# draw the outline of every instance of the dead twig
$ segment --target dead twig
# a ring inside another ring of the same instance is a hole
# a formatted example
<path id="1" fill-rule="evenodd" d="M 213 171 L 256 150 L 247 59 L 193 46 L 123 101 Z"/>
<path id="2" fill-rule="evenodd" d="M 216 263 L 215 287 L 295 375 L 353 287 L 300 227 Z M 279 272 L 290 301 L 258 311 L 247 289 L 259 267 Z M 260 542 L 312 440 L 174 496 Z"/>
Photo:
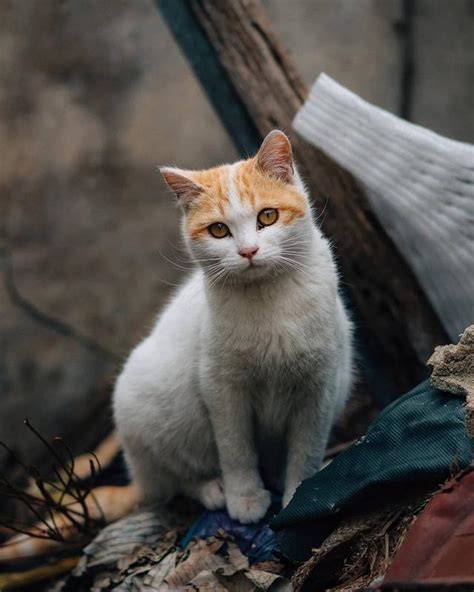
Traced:
<path id="1" fill-rule="evenodd" d="M 50 442 L 39 433 L 27 419 L 24 424 L 46 448 L 53 461 L 52 472 L 56 480 L 45 479 L 35 467 L 26 465 L 13 451 L 8 445 L 0 441 L 0 445 L 8 452 L 14 464 L 18 466 L 34 484 L 36 491 L 24 491 L 13 483 L 4 475 L 0 473 L 0 495 L 14 499 L 25 507 L 30 518 L 37 521 L 33 527 L 26 519 L 25 523 L 13 517 L 0 516 L 0 527 L 3 532 L 11 532 L 39 539 L 45 539 L 62 543 L 71 543 L 75 544 L 87 542 L 105 523 L 105 517 L 97 499 L 92 492 L 101 468 L 99 460 L 95 454 L 91 452 L 90 473 L 87 477 L 87 485 L 75 472 L 75 463 L 73 454 L 62 438 L 56 437 Z M 97 516 L 91 517 L 87 501 L 90 495 L 97 509 Z M 7 546 L 11 544 L 8 540 L 0 546 Z"/>

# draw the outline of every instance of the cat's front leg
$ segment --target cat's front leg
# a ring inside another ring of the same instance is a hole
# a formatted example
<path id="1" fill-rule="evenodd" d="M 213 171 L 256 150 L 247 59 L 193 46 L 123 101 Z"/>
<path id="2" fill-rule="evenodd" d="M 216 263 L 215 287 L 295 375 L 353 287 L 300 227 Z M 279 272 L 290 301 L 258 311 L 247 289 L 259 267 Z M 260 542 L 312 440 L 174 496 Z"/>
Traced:
<path id="1" fill-rule="evenodd" d="M 330 394 L 327 389 L 316 388 L 319 393 L 316 397 L 308 394 L 307 398 L 302 402 L 291 416 L 287 438 L 288 450 L 284 492 L 282 503 L 284 507 L 288 504 L 301 481 L 311 476 L 320 469 L 334 418 L 334 406 L 331 401 Z"/>
<path id="2" fill-rule="evenodd" d="M 216 396 L 206 396 L 217 445 L 224 486 L 224 491 L 228 512 L 231 517 L 243 523 L 251 523 L 259 521 L 266 513 L 271 503 L 270 494 L 264 487 L 263 483 L 258 471 L 258 460 L 255 446 L 250 398 L 238 387 L 233 387 L 226 383 L 224 391 L 216 392 Z"/>

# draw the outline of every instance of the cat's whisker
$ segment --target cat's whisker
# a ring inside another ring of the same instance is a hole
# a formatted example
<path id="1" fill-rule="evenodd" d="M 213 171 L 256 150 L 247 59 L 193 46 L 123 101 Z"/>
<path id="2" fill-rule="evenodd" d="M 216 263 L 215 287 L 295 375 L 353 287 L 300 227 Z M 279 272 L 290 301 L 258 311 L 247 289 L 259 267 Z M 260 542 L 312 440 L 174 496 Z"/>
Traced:
<path id="1" fill-rule="evenodd" d="M 285 257 L 286 260 L 292 264 L 299 267 L 300 268 L 308 271 L 312 269 L 312 267 L 302 261 L 297 260 L 291 257 Z"/>
<path id="2" fill-rule="evenodd" d="M 175 283 L 167 281 L 162 278 L 158 278 L 158 280 L 159 282 L 172 287 L 176 288 L 181 286 L 181 283 Z"/>
<path id="3" fill-rule="evenodd" d="M 310 279 L 314 279 L 309 272 L 311 268 L 310 267 L 299 262 L 291 258 L 279 255 L 279 260 L 284 263 L 286 263 L 289 268 L 295 269 L 301 273 L 305 275 Z"/>
<path id="4" fill-rule="evenodd" d="M 188 267 L 175 262 L 171 259 L 164 253 L 160 250 L 159 252 L 160 254 L 165 260 L 176 268 L 182 271 L 190 271 L 194 269 L 195 268 L 194 266 L 190 266 Z"/>
<path id="5" fill-rule="evenodd" d="M 311 258 L 307 253 L 295 251 L 285 251 L 283 255 L 284 256 L 295 257 L 300 261 L 303 263 L 306 261 L 310 261 L 312 259 Z"/>
<path id="6" fill-rule="evenodd" d="M 216 265 L 205 269 L 208 278 L 211 280 L 225 270 L 223 270 L 220 265 Z"/>
<path id="7" fill-rule="evenodd" d="M 287 252 L 292 251 L 294 250 L 308 255 L 312 255 L 312 250 L 309 246 L 290 244 L 279 245 L 282 252 Z"/>
<path id="8" fill-rule="evenodd" d="M 220 259 L 218 257 L 202 258 L 194 258 L 194 257 L 190 259 L 189 260 L 194 263 L 199 262 L 218 262 Z"/>
<path id="9" fill-rule="evenodd" d="M 221 281 L 219 282 L 220 284 L 220 290 L 221 294 L 223 292 L 225 287 L 226 287 L 226 284 L 231 277 L 231 275 L 230 271 L 226 271 L 223 276 Z"/>
<path id="10" fill-rule="evenodd" d="M 282 254 L 290 253 L 294 252 L 300 254 L 305 255 L 309 257 L 313 257 L 313 253 L 307 248 L 303 247 L 303 248 L 289 245 L 288 246 L 284 246 L 281 250 Z"/>
<path id="11" fill-rule="evenodd" d="M 211 288 L 218 284 L 219 282 L 224 275 L 225 271 L 215 272 L 212 276 L 209 277 L 209 288 Z"/>
<path id="12" fill-rule="evenodd" d="M 215 265 L 211 267 L 206 269 L 209 284 L 209 288 L 214 287 L 219 280 L 226 274 L 227 274 L 227 270 L 220 265 L 215 264 Z"/>
<path id="13" fill-rule="evenodd" d="M 184 240 L 185 239 L 180 238 L 182 239 L 177 243 L 170 242 L 172 241 L 168 239 L 167 244 L 167 246 L 175 251 L 179 251 L 189 257 L 189 250 Z"/>
<path id="14" fill-rule="evenodd" d="M 296 244 L 314 243 L 314 238 L 310 237 L 310 238 L 303 239 L 299 234 L 296 238 L 296 236 L 290 236 L 283 238 L 281 242 L 284 243 L 293 242 Z"/>
<path id="15" fill-rule="evenodd" d="M 280 242 L 285 243 L 294 242 L 295 244 L 299 244 L 314 243 L 314 239 L 312 238 L 303 239 L 299 237 L 290 236 L 285 238 Z"/>
<path id="16" fill-rule="evenodd" d="M 222 268 L 222 265 L 220 261 L 218 261 L 220 260 L 209 263 L 206 263 L 202 265 L 203 268 L 207 270 L 213 269 L 217 269 Z"/>
<path id="17" fill-rule="evenodd" d="M 220 259 L 216 257 L 204 258 L 190 258 L 189 255 L 185 258 L 179 255 L 175 255 L 177 262 L 173 260 L 160 250 L 160 255 L 168 261 L 176 266 L 181 265 L 186 268 L 186 264 L 189 264 L 189 269 L 195 269 L 195 264 L 199 263 L 216 262 Z"/>
<path id="18" fill-rule="evenodd" d="M 284 251 L 284 252 L 277 255 L 277 257 L 285 257 L 288 259 L 294 259 L 293 255 L 299 257 L 301 257 L 301 263 L 303 263 L 303 259 L 306 259 L 311 260 L 311 257 L 305 253 L 298 252 L 292 251 Z"/>
<path id="19" fill-rule="evenodd" d="M 227 274 L 225 270 L 223 270 L 218 274 L 216 275 L 210 283 L 209 286 L 210 289 L 214 288 L 219 282 L 220 284 L 220 280 L 225 278 Z"/>
<path id="20" fill-rule="evenodd" d="M 327 214 L 327 208 L 329 201 L 329 197 L 326 197 L 326 200 L 324 205 L 322 209 L 316 216 L 315 221 L 321 226 L 323 225 Z"/>

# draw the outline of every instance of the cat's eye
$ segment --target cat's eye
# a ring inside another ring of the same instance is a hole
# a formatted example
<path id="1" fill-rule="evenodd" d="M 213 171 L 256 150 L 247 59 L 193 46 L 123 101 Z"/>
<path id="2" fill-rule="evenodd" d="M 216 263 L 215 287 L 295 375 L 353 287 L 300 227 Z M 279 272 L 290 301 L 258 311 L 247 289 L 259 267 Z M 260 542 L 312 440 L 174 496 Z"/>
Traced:
<path id="1" fill-rule="evenodd" d="M 209 233 L 215 238 L 221 239 L 229 235 L 230 235 L 230 231 L 228 227 L 224 223 L 218 222 L 210 225 L 208 228 Z"/>
<path id="2" fill-rule="evenodd" d="M 260 228 L 274 224 L 278 219 L 278 210 L 271 208 L 264 209 L 258 214 L 257 219 L 258 225 Z"/>

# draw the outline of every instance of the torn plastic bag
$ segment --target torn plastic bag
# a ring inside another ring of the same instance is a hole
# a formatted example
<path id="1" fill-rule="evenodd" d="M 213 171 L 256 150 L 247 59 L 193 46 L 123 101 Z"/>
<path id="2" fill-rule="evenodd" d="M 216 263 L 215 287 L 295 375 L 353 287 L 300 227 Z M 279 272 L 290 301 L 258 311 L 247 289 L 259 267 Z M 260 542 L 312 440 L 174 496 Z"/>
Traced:
<path id="1" fill-rule="evenodd" d="M 268 524 L 268 516 L 274 515 L 277 507 L 282 507 L 275 496 L 272 506 L 269 510 L 266 518 L 255 524 L 242 524 L 231 518 L 225 510 L 219 511 L 204 511 L 197 519 L 190 528 L 179 545 L 184 549 L 194 539 L 201 539 L 216 535 L 219 531 L 223 531 L 234 538 L 241 552 L 249 558 L 251 564 L 258 562 L 270 561 L 275 559 L 275 555 L 278 551 L 278 542 L 275 534 Z"/>

